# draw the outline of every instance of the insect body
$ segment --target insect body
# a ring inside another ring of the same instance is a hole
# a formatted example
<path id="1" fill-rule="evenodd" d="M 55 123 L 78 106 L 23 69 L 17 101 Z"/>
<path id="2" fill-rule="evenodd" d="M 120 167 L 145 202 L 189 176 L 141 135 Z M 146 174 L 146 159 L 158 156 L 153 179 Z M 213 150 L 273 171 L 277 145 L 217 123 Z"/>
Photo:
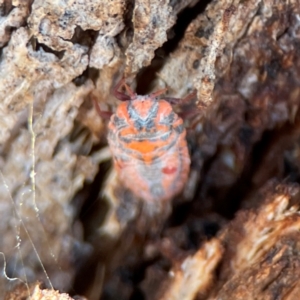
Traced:
<path id="1" fill-rule="evenodd" d="M 111 116 L 108 128 L 108 141 L 113 157 L 115 167 L 124 186 L 131 190 L 135 195 L 151 202 L 168 200 L 181 191 L 187 180 L 190 166 L 190 160 L 186 140 L 186 132 L 181 118 L 174 112 L 170 103 L 165 100 L 158 100 L 157 96 L 165 91 L 159 91 L 150 95 L 144 96 L 137 95 L 127 86 L 122 82 L 115 88 L 114 95 L 121 100 L 129 100 L 120 104 L 115 113 Z M 122 83 L 124 84 L 129 96 L 116 91 Z"/>

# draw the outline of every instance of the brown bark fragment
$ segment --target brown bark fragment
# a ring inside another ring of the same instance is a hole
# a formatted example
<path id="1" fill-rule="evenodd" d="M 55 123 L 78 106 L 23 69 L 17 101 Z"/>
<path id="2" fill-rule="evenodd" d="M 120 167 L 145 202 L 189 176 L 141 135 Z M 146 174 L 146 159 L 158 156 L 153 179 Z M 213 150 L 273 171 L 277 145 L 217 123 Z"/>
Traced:
<path id="1" fill-rule="evenodd" d="M 191 256 L 186 258 L 183 262 L 180 263 L 178 267 L 170 271 L 169 275 L 170 279 L 169 280 L 170 282 L 164 293 L 157 299 L 166 300 L 185 300 L 194 299 L 197 294 L 205 294 L 208 289 L 210 288 L 213 283 L 215 270 L 222 256 L 222 246 L 218 240 L 211 240 L 203 245 L 198 252 Z"/>
<path id="2" fill-rule="evenodd" d="M 58 51 L 65 50 L 71 51 L 74 46 L 71 40 L 74 34 L 76 26 L 82 28 L 84 31 L 89 29 L 97 31 L 101 34 L 109 33 L 115 30 L 115 35 L 121 31 L 123 22 L 122 15 L 125 5 L 124 1 L 100 1 L 90 0 L 86 1 L 76 0 L 72 0 L 61 2 L 46 1 L 40 0 L 38 1 L 34 1 L 32 8 L 33 11 L 29 18 L 29 26 L 33 35 L 42 43 Z M 119 31 L 115 29 L 119 27 Z"/>
<path id="3" fill-rule="evenodd" d="M 59 291 L 43 289 L 41 288 L 39 283 L 25 286 L 25 283 L 17 286 L 11 291 L 6 295 L 4 300 L 20 300 L 24 299 L 37 300 L 71 300 L 75 298 L 71 298 L 68 294 L 62 293 L 57 292 Z M 76 296 L 76 299 L 81 300 L 85 300 L 86 298 Z"/>
<path id="4" fill-rule="evenodd" d="M 220 236 L 221 240 L 225 243 L 225 250 L 222 264 L 220 269 L 219 280 L 213 293 L 216 295 L 208 299 L 277 299 L 278 295 L 283 299 L 293 299 L 296 293 L 299 289 L 299 266 L 300 262 L 298 253 L 299 243 L 299 232 L 300 220 L 298 211 L 299 205 L 299 187 L 269 184 L 265 202 L 261 207 L 254 211 L 247 211 L 240 213 L 234 221 Z"/>
<path id="5" fill-rule="evenodd" d="M 159 0 L 155 1 L 147 0 L 135 1 L 135 6 L 133 12 L 133 19 L 134 33 L 133 40 L 126 51 L 126 58 L 127 56 L 125 74 L 126 76 L 134 74 L 143 67 L 149 65 L 154 56 L 154 51 L 164 43 L 167 39 L 167 31 L 175 22 L 169 2 L 168 0 Z"/>

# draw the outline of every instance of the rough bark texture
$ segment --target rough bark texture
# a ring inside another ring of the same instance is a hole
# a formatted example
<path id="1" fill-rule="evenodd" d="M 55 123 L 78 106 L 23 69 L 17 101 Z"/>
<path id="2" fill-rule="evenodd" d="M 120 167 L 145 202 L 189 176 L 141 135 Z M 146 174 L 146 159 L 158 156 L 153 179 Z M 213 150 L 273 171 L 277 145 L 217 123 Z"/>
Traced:
<path id="1" fill-rule="evenodd" d="M 33 299 L 69 299 L 78 293 L 89 299 L 155 299 L 159 300 L 226 299 L 299 299 L 300 287 L 299 205 L 300 157 L 300 0 L 199 0 L 179 1 L 153 0 L 64 0 L 0 0 L 0 253 L 3 260 L 0 293 L 8 299 L 23 299 L 31 294 Z M 168 97 L 183 97 L 197 89 L 197 99 L 174 108 L 184 116 L 189 131 L 188 140 L 192 162 L 190 176 L 183 192 L 172 201 L 153 205 L 135 197 L 122 187 L 111 165 L 106 138 L 107 121 L 99 117 L 91 102 L 92 94 L 103 110 L 114 111 L 119 102 L 110 93 L 123 74 L 140 95 L 168 87 Z M 43 281 L 45 289 L 40 288 L 36 281 Z"/>

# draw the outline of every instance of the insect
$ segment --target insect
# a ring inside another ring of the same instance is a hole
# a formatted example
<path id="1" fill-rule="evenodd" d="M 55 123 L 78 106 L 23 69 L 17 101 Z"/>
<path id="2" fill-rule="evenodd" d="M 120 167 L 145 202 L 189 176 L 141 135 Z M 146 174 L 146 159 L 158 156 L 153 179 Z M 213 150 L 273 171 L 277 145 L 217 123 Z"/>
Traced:
<path id="1" fill-rule="evenodd" d="M 123 101 L 117 108 L 116 112 L 111 115 L 108 127 L 108 141 L 113 158 L 114 165 L 122 184 L 136 195 L 146 201 L 153 202 L 169 200 L 183 189 L 188 177 L 190 166 L 190 159 L 186 139 L 186 131 L 183 124 L 183 120 L 174 112 L 170 103 L 163 99 L 158 99 L 158 96 L 164 93 L 166 89 L 160 90 L 149 95 L 141 96 L 133 92 L 130 87 L 126 84 L 123 78 L 115 87 L 113 93 L 116 98 Z M 101 116 L 103 113 L 96 102 L 96 109 Z M 125 87 L 127 94 L 119 91 L 122 86 Z"/>

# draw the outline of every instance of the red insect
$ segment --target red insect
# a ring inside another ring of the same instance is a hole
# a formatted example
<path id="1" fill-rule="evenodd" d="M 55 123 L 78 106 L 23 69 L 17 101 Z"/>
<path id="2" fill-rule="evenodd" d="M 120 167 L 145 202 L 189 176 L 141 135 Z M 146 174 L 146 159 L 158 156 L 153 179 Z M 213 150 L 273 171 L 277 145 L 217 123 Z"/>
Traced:
<path id="1" fill-rule="evenodd" d="M 187 146 L 186 137 L 186 132 L 183 124 L 183 120 L 174 112 L 171 105 L 168 101 L 156 98 L 166 90 L 166 89 L 144 96 L 137 95 L 126 84 L 124 80 L 121 80 L 114 90 L 115 97 L 123 101 L 118 107 L 115 114 L 111 115 L 110 121 L 108 127 L 108 142 L 112 153 L 114 164 L 120 179 L 124 186 L 130 190 L 137 196 L 142 198 L 146 201 L 154 202 L 158 201 L 169 200 L 181 191 L 187 180 L 190 167 L 190 159 Z M 128 95 L 117 90 L 122 86 L 125 86 Z M 101 116 L 104 114 L 96 103 L 96 108 Z"/>

